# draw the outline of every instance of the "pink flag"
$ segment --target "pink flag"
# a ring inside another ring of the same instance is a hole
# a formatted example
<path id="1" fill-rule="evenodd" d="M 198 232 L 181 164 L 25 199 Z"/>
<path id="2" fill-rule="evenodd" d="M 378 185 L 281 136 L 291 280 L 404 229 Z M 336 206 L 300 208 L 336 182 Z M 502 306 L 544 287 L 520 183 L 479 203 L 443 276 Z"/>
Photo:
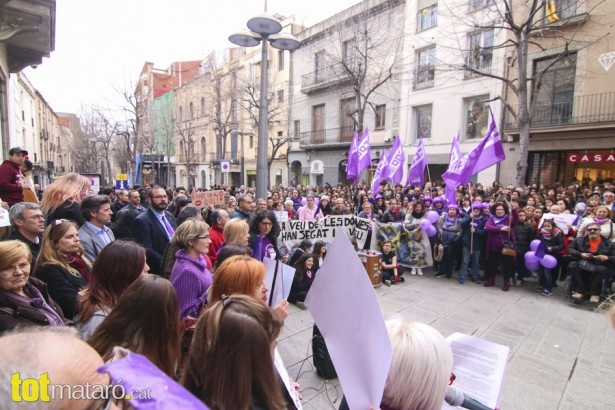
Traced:
<path id="1" fill-rule="evenodd" d="M 385 179 L 389 180 L 395 184 L 400 184 L 402 180 L 403 176 L 403 168 L 405 161 L 405 156 L 401 142 L 401 140 L 398 135 L 392 147 L 389 155 L 388 166 L 388 174 Z"/>
<path id="2" fill-rule="evenodd" d="M 425 169 L 428 163 L 427 158 L 424 147 L 423 139 L 421 138 L 420 140 L 410 168 L 407 181 L 405 186 L 416 185 L 425 186 L 424 175 Z"/>

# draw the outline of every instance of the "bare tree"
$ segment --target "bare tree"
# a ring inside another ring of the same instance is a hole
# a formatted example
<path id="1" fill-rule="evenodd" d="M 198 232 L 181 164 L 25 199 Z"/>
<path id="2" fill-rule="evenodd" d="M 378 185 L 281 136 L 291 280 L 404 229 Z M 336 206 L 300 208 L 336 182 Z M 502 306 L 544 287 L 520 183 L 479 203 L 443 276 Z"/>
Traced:
<path id="1" fill-rule="evenodd" d="M 131 173 L 136 176 L 136 154 L 140 151 L 146 143 L 144 136 L 144 130 L 141 129 L 142 119 L 146 114 L 147 105 L 139 103 L 134 93 L 134 87 L 127 86 L 122 89 L 116 88 L 116 90 L 122 97 L 125 103 L 120 109 L 123 114 L 124 123 L 118 128 L 117 133 L 120 139 L 116 144 L 115 157 L 123 171 L 127 167 L 128 161 L 130 164 L 130 169 L 126 169 L 126 173 Z"/>
<path id="2" fill-rule="evenodd" d="M 362 131 L 365 126 L 366 111 L 370 108 L 377 111 L 373 101 L 377 99 L 383 86 L 396 78 L 400 72 L 402 60 L 401 55 L 403 37 L 404 19 L 398 17 L 404 14 L 405 0 L 390 0 L 379 3 L 364 2 L 362 11 L 352 16 L 341 20 L 330 30 L 333 34 L 331 44 L 316 57 L 316 71 L 314 75 L 334 75 L 344 87 L 340 88 L 341 95 L 345 97 L 345 113 L 351 121 L 355 130 Z"/>
<path id="3" fill-rule="evenodd" d="M 528 165 L 529 139 L 532 117 L 535 113 L 542 89 L 551 86 L 546 79 L 551 69 L 565 60 L 574 58 L 576 51 L 584 49 L 610 34 L 604 33 L 603 37 L 587 39 L 582 36 L 576 13 L 577 2 L 564 3 L 568 9 L 552 10 L 548 0 L 532 0 L 521 2 L 510 0 L 501 0 L 490 6 L 488 24 L 475 21 L 464 21 L 467 27 L 477 33 L 487 30 L 503 31 L 507 33 L 499 43 L 490 44 L 470 42 L 467 47 L 460 47 L 464 56 L 464 63 L 459 67 L 471 75 L 493 78 L 503 82 L 508 91 L 512 93 L 518 102 L 516 107 L 506 98 L 499 96 L 495 98 L 501 100 L 505 108 L 515 120 L 519 129 L 519 159 L 516 165 L 516 184 L 520 186 L 524 185 Z M 497 50 L 507 50 L 507 68 L 501 73 L 486 69 L 491 63 L 491 58 Z M 553 50 L 548 60 L 530 67 L 531 62 L 530 53 L 535 52 Z M 601 0 L 595 7 L 605 3 Z"/>
<path id="4" fill-rule="evenodd" d="M 192 123 L 192 120 L 187 120 L 177 124 L 177 130 L 179 138 L 179 143 L 183 161 L 179 160 L 186 163 L 186 171 L 189 177 L 190 183 L 191 186 L 195 186 L 195 178 L 192 172 L 194 172 L 193 166 L 198 160 L 195 150 L 195 140 L 194 136 L 195 132 L 195 128 Z"/>

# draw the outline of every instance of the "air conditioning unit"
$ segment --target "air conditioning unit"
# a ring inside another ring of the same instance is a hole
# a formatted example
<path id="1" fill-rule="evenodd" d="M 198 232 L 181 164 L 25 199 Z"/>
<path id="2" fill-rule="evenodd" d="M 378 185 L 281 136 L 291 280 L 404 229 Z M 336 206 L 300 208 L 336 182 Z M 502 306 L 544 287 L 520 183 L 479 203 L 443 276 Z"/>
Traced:
<path id="1" fill-rule="evenodd" d="M 515 136 L 510 134 L 506 134 L 504 140 L 505 142 L 510 143 L 515 142 L 516 140 Z"/>

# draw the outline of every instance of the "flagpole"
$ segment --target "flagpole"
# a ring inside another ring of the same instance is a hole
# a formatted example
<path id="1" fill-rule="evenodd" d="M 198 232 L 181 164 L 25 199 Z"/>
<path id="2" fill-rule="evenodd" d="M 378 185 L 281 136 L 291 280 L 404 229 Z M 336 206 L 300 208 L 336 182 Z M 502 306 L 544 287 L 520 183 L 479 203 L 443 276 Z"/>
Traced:
<path id="1" fill-rule="evenodd" d="M 433 189 L 433 185 L 432 183 L 429 169 L 429 165 L 425 165 L 427 166 L 425 167 L 427 171 L 428 175 L 428 179 L 430 183 L 430 185 Z"/>

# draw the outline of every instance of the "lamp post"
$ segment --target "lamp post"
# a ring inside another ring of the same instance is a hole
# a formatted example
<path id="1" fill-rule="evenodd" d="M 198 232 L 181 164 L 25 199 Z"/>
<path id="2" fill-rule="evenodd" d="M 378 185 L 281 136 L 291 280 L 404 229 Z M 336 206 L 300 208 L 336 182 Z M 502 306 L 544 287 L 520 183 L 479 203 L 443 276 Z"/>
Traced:
<path id="1" fill-rule="evenodd" d="M 229 35 L 229 41 L 239 46 L 246 47 L 254 47 L 261 43 L 261 70 L 258 133 L 256 194 L 257 198 L 266 198 L 269 181 L 268 152 L 268 43 L 276 49 L 292 51 L 300 47 L 300 42 L 290 34 L 278 34 L 282 29 L 281 24 L 269 14 L 263 13 L 252 18 L 246 23 L 250 31 L 244 30 Z"/>

